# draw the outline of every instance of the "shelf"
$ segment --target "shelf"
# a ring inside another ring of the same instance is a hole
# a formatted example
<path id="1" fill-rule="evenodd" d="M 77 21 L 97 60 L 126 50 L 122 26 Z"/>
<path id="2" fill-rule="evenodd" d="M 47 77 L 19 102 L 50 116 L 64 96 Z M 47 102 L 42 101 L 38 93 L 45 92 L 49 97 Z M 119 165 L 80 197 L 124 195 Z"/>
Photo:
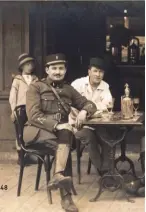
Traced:
<path id="1" fill-rule="evenodd" d="M 116 67 L 123 68 L 144 68 L 145 70 L 145 65 L 130 65 L 126 64 L 128 65 L 120 64 L 122 65 L 116 65 Z"/>
<path id="2" fill-rule="evenodd" d="M 122 65 L 118 65 L 116 66 L 118 71 L 119 72 L 121 76 L 134 77 L 140 77 L 140 78 L 144 76 L 145 74 L 145 65 L 127 65 L 129 64 L 125 65 L 127 64 L 124 65 L 120 64 Z"/>

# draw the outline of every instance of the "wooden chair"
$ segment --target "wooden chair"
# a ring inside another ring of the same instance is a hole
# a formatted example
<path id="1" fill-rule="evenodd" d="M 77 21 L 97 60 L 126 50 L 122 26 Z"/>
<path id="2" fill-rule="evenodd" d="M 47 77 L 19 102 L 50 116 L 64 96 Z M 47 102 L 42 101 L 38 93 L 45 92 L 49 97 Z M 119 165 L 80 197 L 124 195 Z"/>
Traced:
<path id="1" fill-rule="evenodd" d="M 52 165 L 54 158 L 55 157 L 48 153 L 49 151 L 47 147 L 46 149 L 46 146 L 39 144 L 28 144 L 27 147 L 23 140 L 23 131 L 24 125 L 27 121 L 26 109 L 25 105 L 20 105 L 22 106 L 17 106 L 15 110 L 15 114 L 17 127 L 17 131 L 16 131 L 18 143 L 21 148 L 20 153 L 20 169 L 18 185 L 17 192 L 17 196 L 20 196 L 22 183 L 23 174 L 25 166 L 25 159 L 26 155 L 33 155 L 37 157 L 38 159 L 37 175 L 36 176 L 35 188 L 36 192 L 39 188 L 39 185 L 42 167 L 43 164 L 44 166 L 44 167 L 46 175 L 46 183 L 48 199 L 49 203 L 52 204 L 52 196 L 51 191 L 52 190 L 48 189 L 48 183 L 50 179 L 50 173 Z M 76 195 L 76 192 L 74 187 L 72 184 L 72 190 L 74 195 Z"/>

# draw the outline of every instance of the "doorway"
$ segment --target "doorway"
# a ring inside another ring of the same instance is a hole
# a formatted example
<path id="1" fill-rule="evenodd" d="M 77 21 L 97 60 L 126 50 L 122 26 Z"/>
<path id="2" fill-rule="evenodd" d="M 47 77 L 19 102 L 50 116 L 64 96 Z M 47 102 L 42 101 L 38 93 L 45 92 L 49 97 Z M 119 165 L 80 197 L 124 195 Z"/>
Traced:
<path id="1" fill-rule="evenodd" d="M 92 57 L 103 56 L 105 48 L 106 30 L 105 18 L 103 15 L 96 13 L 96 9 L 94 7 L 94 2 L 90 3 L 90 7 L 86 7 L 86 3 L 76 2 L 69 4 L 64 4 L 56 2 L 52 6 L 48 6 L 46 14 L 46 54 L 48 54 L 60 52 L 65 54 L 67 58 L 68 64 L 67 80 L 71 81 L 79 77 L 86 76 L 90 58 Z"/>
<path id="2" fill-rule="evenodd" d="M 30 45 L 31 53 L 36 57 L 38 61 L 40 60 L 43 64 L 45 60 L 45 55 L 56 53 L 64 53 L 66 56 L 68 63 L 67 62 L 68 70 L 66 80 L 70 82 L 77 78 L 88 75 L 87 73 L 90 57 L 102 57 L 104 53 L 105 49 L 106 39 L 106 16 L 98 12 L 97 5 L 95 8 L 95 2 L 42 2 L 39 4 L 37 3 L 33 8 L 31 12 L 30 19 Z M 42 71 L 43 65 L 39 68 L 38 72 Z M 42 73 L 39 74 L 42 76 Z"/>

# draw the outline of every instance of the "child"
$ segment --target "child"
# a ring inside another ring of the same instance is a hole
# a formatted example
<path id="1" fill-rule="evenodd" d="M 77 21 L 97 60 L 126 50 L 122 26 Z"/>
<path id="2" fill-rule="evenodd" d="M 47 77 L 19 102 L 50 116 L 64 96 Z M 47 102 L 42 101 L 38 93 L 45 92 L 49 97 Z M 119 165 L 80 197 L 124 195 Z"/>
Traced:
<path id="1" fill-rule="evenodd" d="M 38 80 L 34 73 L 35 67 L 35 63 L 34 58 L 30 57 L 29 54 L 25 53 L 23 54 L 21 54 L 18 59 L 19 63 L 19 70 L 20 74 L 16 75 L 13 79 L 13 80 L 10 92 L 9 101 L 11 108 L 12 113 L 11 114 L 11 118 L 14 123 L 15 123 L 15 127 L 17 128 L 16 126 L 14 112 L 16 106 L 25 105 L 26 103 L 26 93 L 31 82 Z M 16 146 L 18 154 L 18 165 L 19 163 L 20 156 L 19 152 L 20 148 L 18 145 L 17 140 L 16 141 Z"/>

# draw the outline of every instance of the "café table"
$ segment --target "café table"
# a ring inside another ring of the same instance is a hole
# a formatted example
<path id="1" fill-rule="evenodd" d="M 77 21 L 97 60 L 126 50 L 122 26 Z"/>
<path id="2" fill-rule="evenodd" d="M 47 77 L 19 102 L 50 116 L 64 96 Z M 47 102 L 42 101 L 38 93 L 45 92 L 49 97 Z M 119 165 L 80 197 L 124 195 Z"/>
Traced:
<path id="1" fill-rule="evenodd" d="M 123 161 L 127 161 L 130 165 L 130 169 L 132 170 L 133 176 L 136 176 L 133 162 L 125 155 L 126 147 L 126 145 L 125 138 L 128 132 L 136 126 L 142 126 L 143 124 L 144 117 L 143 113 L 139 113 L 138 116 L 135 117 L 131 119 L 127 120 L 122 119 L 121 113 L 120 112 L 116 112 L 112 115 L 107 114 L 107 116 L 99 118 L 95 118 L 87 120 L 83 123 L 84 127 L 85 125 L 87 126 L 96 127 L 97 131 L 98 134 L 101 140 L 109 146 L 109 153 L 108 157 L 109 163 L 108 171 L 100 178 L 99 183 L 99 188 L 97 193 L 95 197 L 90 200 L 90 202 L 94 202 L 98 199 L 105 188 L 113 192 L 117 190 L 118 189 L 122 189 L 122 192 L 123 190 L 125 196 L 129 202 L 134 202 L 134 200 L 131 200 L 126 192 L 124 179 L 122 175 L 120 174 L 118 169 L 116 165 L 120 161 L 125 162 Z M 121 156 L 115 160 L 116 146 L 117 144 L 121 144 Z M 112 179 L 114 183 L 108 187 L 106 183 L 108 179 Z"/>

